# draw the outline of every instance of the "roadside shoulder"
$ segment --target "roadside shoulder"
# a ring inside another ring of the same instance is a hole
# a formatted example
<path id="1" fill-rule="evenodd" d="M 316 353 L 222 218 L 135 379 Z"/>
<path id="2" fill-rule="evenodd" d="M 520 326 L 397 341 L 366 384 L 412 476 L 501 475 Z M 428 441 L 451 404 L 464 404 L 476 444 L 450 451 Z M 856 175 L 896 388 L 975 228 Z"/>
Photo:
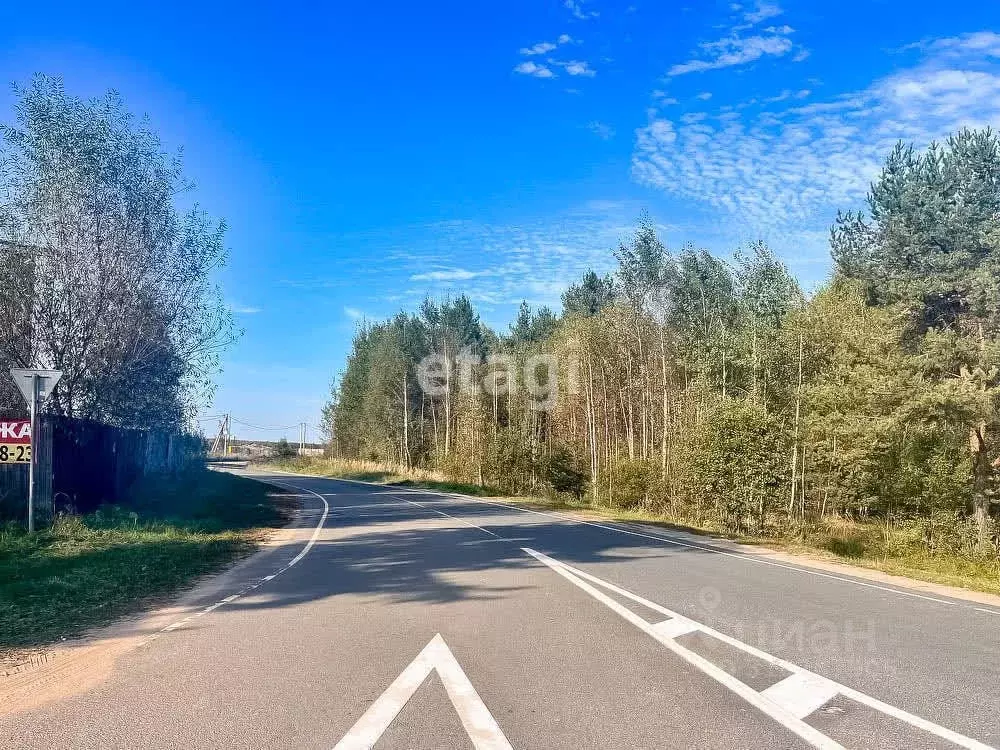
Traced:
<path id="1" fill-rule="evenodd" d="M 102 681 L 110 674 L 118 658 L 128 652 L 151 643 L 173 625 L 204 611 L 206 603 L 217 601 L 227 593 L 242 591 L 279 567 L 308 541 L 313 532 L 314 521 L 300 501 L 293 518 L 283 527 L 271 530 L 251 554 L 233 562 L 223 569 L 200 577 L 173 598 L 172 602 L 124 617 L 109 625 L 96 628 L 79 637 L 57 644 L 26 650 L 27 656 L 22 662 L 0 667 L 0 715 L 12 714 L 88 690 Z"/>

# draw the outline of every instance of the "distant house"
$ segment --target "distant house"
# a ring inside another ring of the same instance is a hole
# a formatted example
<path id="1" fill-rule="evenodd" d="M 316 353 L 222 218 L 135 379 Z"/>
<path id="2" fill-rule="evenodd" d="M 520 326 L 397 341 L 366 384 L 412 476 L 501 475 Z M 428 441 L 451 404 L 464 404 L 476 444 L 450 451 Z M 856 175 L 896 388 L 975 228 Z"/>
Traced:
<path id="1" fill-rule="evenodd" d="M 297 453 L 299 456 L 314 457 L 323 457 L 325 450 L 321 447 L 301 447 L 297 449 Z"/>

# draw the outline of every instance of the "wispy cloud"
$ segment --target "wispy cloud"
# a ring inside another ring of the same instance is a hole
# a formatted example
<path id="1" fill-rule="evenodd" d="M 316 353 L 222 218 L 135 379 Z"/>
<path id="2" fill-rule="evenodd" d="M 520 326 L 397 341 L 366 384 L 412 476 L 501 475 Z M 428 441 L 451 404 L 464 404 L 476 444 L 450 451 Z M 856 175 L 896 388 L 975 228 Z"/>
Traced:
<path id="1" fill-rule="evenodd" d="M 585 10 L 583 0 L 564 0 L 564 7 L 570 11 L 573 17 L 579 20 L 588 20 L 599 16 L 599 12 L 595 11 L 589 11 Z"/>
<path id="2" fill-rule="evenodd" d="M 646 125 L 638 130 L 632 168 L 635 180 L 723 212 L 733 222 L 756 234 L 804 238 L 820 247 L 825 246 L 825 234 L 837 210 L 859 207 L 886 154 L 898 140 L 924 146 L 965 126 L 1000 125 L 1000 36 L 990 31 L 922 43 L 919 57 L 908 66 L 873 82 L 868 88 L 824 100 L 803 103 L 809 89 L 783 91 L 758 105 L 735 112 L 704 112 L 705 118 L 667 117 L 652 111 Z M 786 101 L 784 110 L 767 106 Z"/>
<path id="3" fill-rule="evenodd" d="M 363 312 L 359 309 L 354 307 L 345 306 L 343 310 L 345 316 L 351 320 L 355 321 L 363 319 L 365 316 Z"/>
<path id="4" fill-rule="evenodd" d="M 262 309 L 258 307 L 238 304 L 234 304 L 231 309 L 234 313 L 239 314 L 248 315 L 260 313 Z"/>
<path id="5" fill-rule="evenodd" d="M 794 30 L 789 25 L 770 26 L 746 37 L 743 33 L 765 20 L 782 14 L 781 8 L 775 4 L 759 3 L 754 10 L 743 13 L 738 22 L 732 26 L 728 35 L 720 39 L 699 44 L 700 55 L 692 59 L 673 65 L 668 71 L 668 76 L 675 76 L 748 64 L 767 56 L 780 57 L 792 51 L 795 46 L 789 36 Z"/>
<path id="6" fill-rule="evenodd" d="M 639 205 L 617 201 L 592 201 L 560 214 L 514 225 L 495 225 L 469 221 L 456 221 L 438 225 L 426 249 L 408 246 L 406 252 L 388 259 L 407 269 L 413 286 L 403 294 L 412 305 L 428 294 L 435 296 L 465 294 L 487 313 L 505 306 L 516 306 L 523 299 L 534 305 L 544 304 L 558 306 L 562 291 L 591 267 L 602 272 L 609 270 L 615 262 L 612 251 L 623 236 L 634 229 L 634 222 L 641 209 Z M 448 253 L 442 256 L 436 248 L 449 247 Z M 462 265 L 448 265 L 457 259 Z"/>
<path id="7" fill-rule="evenodd" d="M 454 268 L 418 273 L 410 276 L 410 281 L 453 281 L 468 280 L 483 274 L 476 272 L 461 268 Z"/>
<path id="8" fill-rule="evenodd" d="M 779 15 L 784 11 L 775 3 L 758 2 L 754 10 L 745 13 L 744 18 L 745 24 L 752 25 Z"/>
<path id="9" fill-rule="evenodd" d="M 611 140 L 615 135 L 615 130 L 611 126 L 599 121 L 592 121 L 587 126 L 589 130 L 603 140 Z"/>

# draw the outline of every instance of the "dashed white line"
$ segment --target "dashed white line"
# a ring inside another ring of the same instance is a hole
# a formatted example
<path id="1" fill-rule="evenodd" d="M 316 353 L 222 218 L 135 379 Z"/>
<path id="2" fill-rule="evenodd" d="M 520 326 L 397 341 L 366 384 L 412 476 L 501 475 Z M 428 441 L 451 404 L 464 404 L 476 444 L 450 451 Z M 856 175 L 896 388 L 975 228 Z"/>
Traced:
<path id="1" fill-rule="evenodd" d="M 420 503 L 413 501 L 406 500 L 404 501 L 410 504 L 452 519 L 471 527 L 479 530 L 499 539 L 504 539 L 500 535 L 490 530 L 460 518 Z"/>

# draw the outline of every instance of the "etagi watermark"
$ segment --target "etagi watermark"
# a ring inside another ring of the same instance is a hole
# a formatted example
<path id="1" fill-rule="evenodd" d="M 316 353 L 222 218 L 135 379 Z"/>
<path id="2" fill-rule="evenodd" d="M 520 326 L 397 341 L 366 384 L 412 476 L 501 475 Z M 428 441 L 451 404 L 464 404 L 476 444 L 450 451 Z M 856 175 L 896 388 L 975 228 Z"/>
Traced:
<path id="1" fill-rule="evenodd" d="M 465 348 L 453 357 L 440 353 L 431 354 L 420 361 L 416 368 L 418 382 L 423 392 L 432 397 L 442 397 L 455 387 L 461 395 L 471 395 L 483 393 L 498 397 L 516 393 L 522 388 L 530 396 L 529 405 L 532 410 L 545 411 L 554 408 L 557 404 L 562 381 L 566 393 L 575 393 L 577 380 L 574 367 L 567 367 L 560 378 L 560 364 L 556 356 L 551 354 L 532 354 L 521 364 L 511 355 L 491 354 L 485 358 Z"/>

